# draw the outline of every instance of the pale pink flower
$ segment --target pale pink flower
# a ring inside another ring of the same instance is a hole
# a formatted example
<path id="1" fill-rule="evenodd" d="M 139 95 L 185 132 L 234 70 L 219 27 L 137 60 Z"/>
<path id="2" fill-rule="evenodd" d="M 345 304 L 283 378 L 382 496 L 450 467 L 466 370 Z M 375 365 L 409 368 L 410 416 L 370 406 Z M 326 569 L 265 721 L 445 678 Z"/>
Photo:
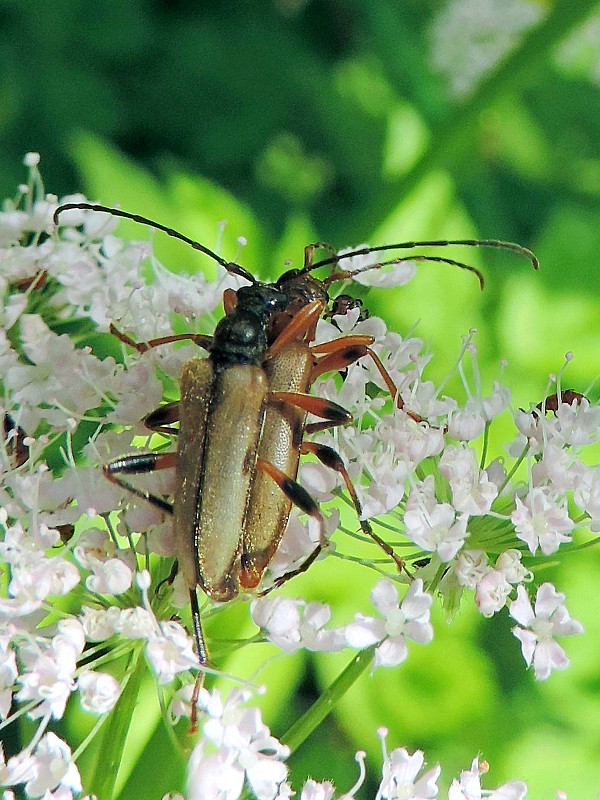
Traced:
<path id="1" fill-rule="evenodd" d="M 520 640 L 524 659 L 529 667 L 533 665 L 536 679 L 545 680 L 553 669 L 565 669 L 570 662 L 563 648 L 554 640 L 554 636 L 568 636 L 583 632 L 583 626 L 576 620 L 571 619 L 564 603 L 565 595 L 557 592 L 552 584 L 544 583 L 538 589 L 534 610 L 523 585 L 517 586 L 517 599 L 511 603 L 509 610 L 511 615 L 520 625 L 513 628 L 514 635 Z"/>

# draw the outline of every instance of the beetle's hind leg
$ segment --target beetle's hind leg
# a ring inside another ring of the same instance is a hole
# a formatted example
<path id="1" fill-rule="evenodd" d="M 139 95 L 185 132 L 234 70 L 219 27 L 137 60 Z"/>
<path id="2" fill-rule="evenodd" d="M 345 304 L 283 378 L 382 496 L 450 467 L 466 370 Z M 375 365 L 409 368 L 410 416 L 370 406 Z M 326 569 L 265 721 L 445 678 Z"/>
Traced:
<path id="1" fill-rule="evenodd" d="M 300 448 L 301 454 L 312 453 L 326 466 L 338 472 L 343 479 L 357 514 L 360 526 L 364 534 L 373 540 L 395 563 L 399 571 L 403 571 L 406 563 L 396 554 L 391 546 L 375 533 L 367 520 L 361 519 L 362 513 L 362 507 L 349 475 L 340 455 L 334 449 L 321 444 L 310 442 L 303 442 Z M 324 418 L 324 422 L 310 423 L 305 426 L 305 431 L 312 433 L 347 424 L 352 422 L 352 415 L 343 407 L 332 401 L 306 394 L 290 392 L 272 392 L 271 398 L 294 405 L 316 415 Z M 295 499 L 288 494 L 291 500 L 298 505 Z M 310 564 L 318 556 L 316 552 Z"/>
<path id="2" fill-rule="evenodd" d="M 372 539 L 394 562 L 401 573 L 405 568 L 405 562 L 396 554 L 391 546 L 374 532 L 369 522 L 362 518 L 362 506 L 348 472 L 340 455 L 332 447 L 312 442 L 304 442 L 301 447 L 301 454 L 311 453 L 316 456 L 322 464 L 339 473 L 342 477 L 358 517 L 360 526 L 364 534 Z"/>

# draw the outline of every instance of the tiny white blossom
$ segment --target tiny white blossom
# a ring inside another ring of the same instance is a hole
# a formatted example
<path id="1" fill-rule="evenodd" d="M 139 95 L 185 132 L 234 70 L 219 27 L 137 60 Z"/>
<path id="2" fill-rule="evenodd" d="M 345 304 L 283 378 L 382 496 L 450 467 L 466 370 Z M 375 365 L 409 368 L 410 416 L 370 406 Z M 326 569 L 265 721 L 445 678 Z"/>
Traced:
<path id="1" fill-rule="evenodd" d="M 571 540 L 570 534 L 574 527 L 574 521 L 570 518 L 565 503 L 559 505 L 553 492 L 546 487 L 533 487 L 522 502 L 518 496 L 515 500 L 516 507 L 511 516 L 517 536 L 527 544 L 533 555 L 539 547 L 545 556 L 555 552 L 563 542 L 567 542 Z"/>
<path id="2" fill-rule="evenodd" d="M 464 407 L 451 412 L 448 418 L 448 433 L 451 438 L 461 441 L 471 441 L 477 438 L 483 433 L 486 424 L 508 407 L 510 403 L 510 391 L 495 381 L 492 394 L 488 397 L 474 396 L 469 397 Z"/>
<path id="3" fill-rule="evenodd" d="M 500 4 L 492 0 L 452 0 L 439 8 L 431 30 L 431 56 L 434 67 L 445 77 L 453 94 L 462 97 L 468 95 L 489 72 L 519 41 L 523 34 L 541 19 L 546 10 L 530 0 L 507 0 Z"/>
<path id="4" fill-rule="evenodd" d="M 198 665 L 198 659 L 194 653 L 191 639 L 183 627 L 178 623 L 171 621 L 160 622 L 161 635 L 154 635 L 150 638 L 146 647 L 146 654 L 156 674 L 158 683 L 162 685 L 172 681 L 175 675 Z"/>
<path id="5" fill-rule="evenodd" d="M 340 514 L 338 509 L 333 509 L 330 514 L 323 514 L 323 527 L 319 521 L 310 515 L 304 524 L 293 510 L 289 519 L 287 528 L 274 557 L 269 566 L 269 570 L 273 579 L 277 579 L 300 566 L 316 548 L 323 532 L 327 541 L 339 526 Z M 328 541 L 327 548 L 322 549 L 323 554 L 335 548 L 334 544 Z"/>
<path id="6" fill-rule="evenodd" d="M 148 639 L 155 635 L 157 631 L 155 618 L 147 609 L 140 606 L 121 610 L 118 618 L 115 623 L 115 630 L 127 638 L 132 639 Z"/>
<path id="7" fill-rule="evenodd" d="M 10 636 L 0 636 L 0 720 L 6 719 L 10 710 L 12 699 L 12 690 L 18 675 L 15 653 L 10 644 Z"/>
<path id="8" fill-rule="evenodd" d="M 448 503 L 438 503 L 435 494 L 435 489 L 433 476 L 429 475 L 418 485 L 413 486 L 407 500 L 404 521 L 406 528 L 406 535 L 416 544 L 429 552 L 435 552 L 443 562 L 448 562 L 455 556 L 462 546 L 467 536 L 467 516 L 457 514 L 453 506 Z"/>
<path id="9" fill-rule="evenodd" d="M 346 643 L 343 628 L 324 629 L 331 617 L 331 610 L 328 605 L 320 603 L 307 603 L 303 600 L 276 596 L 272 597 L 266 596 L 252 601 L 251 612 L 254 622 L 261 628 L 268 640 L 280 647 L 284 652 L 293 653 L 304 647 L 312 651 L 326 651 L 331 652 L 345 649 Z"/>
<path id="10" fill-rule="evenodd" d="M 490 481 L 485 470 L 480 470 L 477 461 L 477 457 L 474 449 L 465 445 L 446 446 L 440 460 L 439 465 L 440 473 L 448 479 L 451 488 L 454 508 L 459 512 L 471 515 L 483 515 L 489 511 L 498 493 L 496 484 Z"/>
<path id="11" fill-rule="evenodd" d="M 23 750 L 18 755 L 11 757 L 6 763 L 2 741 L 0 741 L 0 786 L 13 786 L 30 781 L 34 778 L 36 771 L 36 764 L 34 756 L 28 750 Z"/>
<path id="12" fill-rule="evenodd" d="M 544 583 L 538 589 L 534 612 L 525 588 L 521 585 L 517 587 L 517 599 L 511 603 L 509 610 L 511 615 L 520 625 L 513 628 L 514 635 L 520 640 L 523 656 L 528 666 L 533 665 L 536 679 L 545 680 L 553 669 L 566 669 L 569 665 L 570 661 L 562 647 L 554 640 L 554 636 L 568 636 L 583 632 L 583 627 L 579 621 L 571 619 L 564 603 L 565 595 L 557 592 L 552 584 Z"/>
<path id="13" fill-rule="evenodd" d="M 481 777 L 488 769 L 486 762 L 480 763 L 477 757 L 472 762 L 471 769 L 462 771 L 459 779 L 453 780 L 448 792 L 448 800 L 480 800 L 484 797 L 490 800 L 522 800 L 527 794 L 527 785 L 520 781 L 514 781 L 502 785 L 495 790 L 483 790 L 481 786 Z"/>
<path id="14" fill-rule="evenodd" d="M 56 719 L 62 718 L 70 693 L 75 687 L 74 676 L 77 664 L 77 650 L 58 634 L 44 650 L 33 646 L 24 646 L 19 648 L 19 655 L 25 668 L 18 680 L 22 687 L 15 697 L 18 701 L 36 700 L 39 704 L 28 713 L 33 719 L 49 714 Z"/>
<path id="15" fill-rule="evenodd" d="M 408 260 L 400 260 L 382 269 L 372 269 L 379 261 L 381 253 L 369 252 L 350 257 L 344 257 L 348 253 L 368 249 L 369 245 L 362 244 L 357 246 L 340 250 L 337 255 L 344 258 L 339 265 L 340 269 L 349 271 L 360 270 L 360 274 L 353 277 L 356 282 L 371 286 L 375 285 L 381 287 L 400 286 L 409 282 L 416 273 L 415 263 Z"/>
<path id="16" fill-rule="evenodd" d="M 332 783 L 328 781 L 318 783 L 310 778 L 306 782 L 303 788 L 300 800 L 333 800 L 334 792 L 334 787 Z M 338 800 L 355 800 L 355 795 L 364 783 L 366 776 L 365 759 L 367 754 L 363 751 L 358 751 L 355 756 L 360 772 L 358 779 L 352 788 L 339 797 Z"/>
<path id="17" fill-rule="evenodd" d="M 113 606 L 107 609 L 95 609 L 87 606 L 83 606 L 80 616 L 80 621 L 82 625 L 87 639 L 92 642 L 97 642 L 105 640 L 114 635 L 121 611 L 117 607 Z"/>
<path id="18" fill-rule="evenodd" d="M 424 766 L 424 755 L 422 751 L 418 750 L 411 755 L 405 748 L 396 748 L 388 756 L 385 749 L 385 739 L 387 732 L 385 728 L 380 728 L 378 734 L 382 741 L 384 752 L 384 761 L 382 771 L 382 779 L 375 800 L 399 800 L 399 798 L 411 798 L 411 800 L 430 800 L 437 797 L 438 791 L 437 781 L 441 771 L 440 765 L 436 766 L 419 776 Z"/>
<path id="19" fill-rule="evenodd" d="M 86 580 L 86 586 L 90 591 L 102 594 L 106 594 L 117 595 L 125 592 L 132 586 L 133 572 L 131 567 L 119 558 L 111 558 L 105 561 L 97 559 L 89 559 L 92 573 Z"/>
<path id="20" fill-rule="evenodd" d="M 395 666 L 405 660 L 408 654 L 406 638 L 421 644 L 429 643 L 433 637 L 433 629 L 429 621 L 432 596 L 423 591 L 423 581 L 419 578 L 412 582 L 403 600 L 399 603 L 398 593 L 393 583 L 386 579 L 380 580 L 371 593 L 371 602 L 384 619 L 378 619 L 360 614 L 355 615 L 355 621 L 345 627 L 345 636 L 349 645 L 358 649 L 363 649 L 377 643 L 373 664 L 373 670 L 378 666 Z"/>
<path id="21" fill-rule="evenodd" d="M 483 576 L 476 586 L 475 595 L 475 601 L 478 608 L 482 615 L 489 618 L 503 608 L 510 592 L 512 587 L 501 570 L 491 569 Z"/>
<path id="22" fill-rule="evenodd" d="M 42 797 L 47 791 L 52 791 L 60 786 L 72 789 L 76 792 L 81 792 L 82 788 L 79 773 L 75 764 L 72 760 L 71 751 L 67 744 L 53 733 L 48 733 L 43 736 L 34 752 L 35 764 L 35 776 L 27 782 L 25 789 L 29 797 Z"/>
<path id="23" fill-rule="evenodd" d="M 188 768 L 188 800 L 238 800 L 246 779 L 255 796 L 260 800 L 275 800 L 287 776 L 287 769 L 283 761 L 289 753 L 289 749 L 278 742 L 263 723 L 258 709 L 245 708 L 244 704 L 249 698 L 249 691 L 232 690 L 224 704 L 217 689 L 212 692 L 202 689 L 199 698 L 199 708 L 210 714 L 203 727 L 204 735 L 192 753 Z"/>
<path id="24" fill-rule="evenodd" d="M 454 567 L 454 572 L 460 585 L 470 589 L 474 590 L 479 582 L 490 569 L 487 556 L 483 550 L 462 550 L 457 557 Z"/>
<path id="25" fill-rule="evenodd" d="M 89 670 L 80 674 L 77 682 L 82 708 L 87 711 L 98 714 L 107 713 L 113 708 L 121 693 L 121 688 L 117 680 L 110 674 Z"/>
<path id="26" fill-rule="evenodd" d="M 188 765 L 188 800 L 236 800 L 240 797 L 244 784 L 244 769 L 235 762 L 235 753 L 224 749 L 212 753 L 201 740 L 193 750 Z"/>
<path id="27" fill-rule="evenodd" d="M 574 502 L 590 516 L 590 527 L 592 531 L 596 532 L 600 530 L 600 467 L 596 466 L 592 467 L 583 467 L 581 474 L 574 491 Z"/>
<path id="28" fill-rule="evenodd" d="M 335 788 L 331 782 L 327 781 L 317 783 L 317 782 L 309 778 L 303 787 L 300 800 L 333 800 Z"/>
<path id="29" fill-rule="evenodd" d="M 531 572 L 525 568 L 521 562 L 522 558 L 521 552 L 515 549 L 509 549 L 500 554 L 496 560 L 495 569 L 503 572 L 508 582 L 512 584 L 516 584 L 525 581 L 531 581 L 533 577 Z"/>

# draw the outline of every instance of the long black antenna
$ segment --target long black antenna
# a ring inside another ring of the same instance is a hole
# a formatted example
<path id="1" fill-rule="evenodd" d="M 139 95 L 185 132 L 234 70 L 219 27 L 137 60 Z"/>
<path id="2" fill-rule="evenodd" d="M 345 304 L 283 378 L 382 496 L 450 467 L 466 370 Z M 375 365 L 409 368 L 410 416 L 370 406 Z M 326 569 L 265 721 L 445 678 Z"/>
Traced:
<path id="1" fill-rule="evenodd" d="M 354 270 L 338 270 L 334 271 L 327 277 L 323 281 L 326 287 L 335 281 L 348 279 L 365 272 L 386 266 L 413 261 L 422 261 L 440 263 L 458 267 L 476 275 L 479 281 L 481 291 L 485 286 L 485 282 L 484 277 L 480 270 L 469 264 L 452 259 L 439 256 L 431 256 L 419 254 L 402 258 L 397 258 L 379 262 Z"/>
<path id="2" fill-rule="evenodd" d="M 472 239 L 462 240 L 428 240 L 407 242 L 371 247 L 365 247 L 338 255 L 334 255 L 320 261 L 309 264 L 300 269 L 298 274 L 308 273 L 317 268 L 337 263 L 344 259 L 356 256 L 366 255 L 370 253 L 387 251 L 397 249 L 412 249 L 418 247 L 443 247 L 456 245 L 461 246 L 494 248 L 508 250 L 524 256 L 530 261 L 534 269 L 538 269 L 539 261 L 531 250 L 516 243 L 491 239 L 480 240 Z M 350 276 L 372 269 L 379 265 L 370 265 L 362 268 L 348 272 Z M 474 268 L 460 262 L 449 262 L 456 265 L 477 272 Z M 400 260 L 411 260 L 410 254 L 406 259 L 399 259 L 385 263 L 396 263 Z"/>
<path id="3" fill-rule="evenodd" d="M 66 203 L 57 207 L 53 215 L 53 221 L 55 225 L 59 225 L 58 219 L 60 214 L 66 211 L 75 209 L 96 211 L 131 220 L 137 223 L 145 224 L 163 232 L 172 237 L 180 240 L 211 258 L 226 269 L 229 273 L 235 274 L 248 280 L 252 283 L 256 283 L 254 276 L 243 267 L 233 262 L 229 262 L 204 245 L 167 226 L 141 215 L 128 212 L 115 208 L 84 202 Z"/>

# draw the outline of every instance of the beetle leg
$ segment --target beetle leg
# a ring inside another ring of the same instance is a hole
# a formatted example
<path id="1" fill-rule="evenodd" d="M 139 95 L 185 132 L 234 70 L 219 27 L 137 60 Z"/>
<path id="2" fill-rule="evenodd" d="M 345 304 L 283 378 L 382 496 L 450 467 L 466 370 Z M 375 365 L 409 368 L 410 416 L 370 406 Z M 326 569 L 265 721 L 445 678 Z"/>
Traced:
<path id="1" fill-rule="evenodd" d="M 309 339 L 314 338 L 314 333 L 316 325 L 324 310 L 324 304 L 318 300 L 313 300 L 302 308 L 296 313 L 270 346 L 267 353 L 267 358 L 272 357 L 280 352 L 290 343 L 307 338 Z"/>
<path id="2" fill-rule="evenodd" d="M 208 665 L 208 655 L 201 626 L 201 622 L 197 591 L 197 587 L 189 589 L 193 625 L 197 648 L 197 653 L 201 666 Z M 202 682 L 199 683 L 198 689 L 202 687 Z M 195 703 L 193 703 L 192 711 L 195 707 Z M 198 677 L 203 676 L 202 672 Z"/>
<path id="3" fill-rule="evenodd" d="M 260 596 L 263 596 L 269 592 L 273 588 L 278 588 L 292 578 L 307 571 L 309 568 L 315 561 L 323 548 L 323 545 L 319 544 L 300 566 L 293 570 L 284 574 L 275 580 L 272 587 L 260 593 Z"/>
<path id="4" fill-rule="evenodd" d="M 373 338 L 369 336 L 351 335 L 319 345 L 311 348 L 312 352 L 318 354 L 324 354 L 322 358 L 318 358 L 311 374 L 311 383 L 322 374 L 332 371 L 339 371 L 358 361 L 362 357 L 369 356 L 373 361 L 384 381 L 390 394 L 398 408 L 404 410 L 406 414 L 416 422 L 424 422 L 423 417 L 416 413 L 405 409 L 404 400 L 390 375 L 381 360 L 369 345 L 373 343 Z"/>
<path id="5" fill-rule="evenodd" d="M 169 427 L 179 420 L 179 401 L 175 401 L 161 406 L 149 414 L 144 419 L 144 423 L 147 428 L 155 432 L 163 433 L 167 435 L 178 435 L 178 429 Z"/>
<path id="6" fill-rule="evenodd" d="M 104 474 L 110 481 L 119 486 L 126 489 L 136 496 L 145 500 L 169 514 L 173 515 L 173 508 L 172 504 L 149 492 L 140 489 L 119 477 L 120 474 L 139 474 L 162 469 L 172 468 L 176 465 L 177 453 L 171 453 L 157 454 L 149 453 L 147 454 L 137 454 L 112 461 L 103 467 Z M 189 589 L 193 626 L 199 663 L 201 668 L 208 664 L 208 656 L 202 629 L 196 587 Z M 196 705 L 198 694 L 203 682 L 203 672 L 199 672 L 195 682 L 192 703 L 192 728 L 196 715 Z M 176 561 L 166 581 L 171 583 L 178 572 L 178 565 Z M 162 583 L 157 586 L 157 592 Z"/>
<path id="7" fill-rule="evenodd" d="M 328 446 L 310 442 L 304 442 L 299 449 L 302 454 L 312 453 L 325 465 L 338 472 L 342 475 L 353 504 L 356 510 L 363 533 L 375 541 L 386 554 L 391 557 L 400 571 L 404 568 L 404 563 L 395 553 L 389 544 L 379 537 L 372 529 L 367 520 L 361 519 L 362 507 L 344 464 L 338 453 Z M 305 431 L 310 433 L 341 425 L 347 424 L 352 421 L 352 415 L 345 409 L 332 401 L 306 394 L 289 392 L 274 392 L 269 395 L 269 400 L 276 400 L 292 404 L 304 410 L 324 418 L 323 422 L 309 424 L 305 426 Z"/>
<path id="8" fill-rule="evenodd" d="M 317 430 L 323 430 L 323 424 L 326 428 L 350 424 L 353 420 L 352 414 L 340 405 L 332 401 L 305 393 L 281 391 L 270 392 L 268 398 L 270 402 L 283 402 L 297 407 L 307 412 L 309 412 L 326 420 L 326 423 L 314 423 L 318 426 Z M 310 424 L 305 427 L 310 431 Z"/>
<path id="9" fill-rule="evenodd" d="M 147 501 L 168 514 L 173 514 L 173 508 L 172 504 L 149 492 L 133 485 L 119 477 L 122 474 L 140 474 L 173 467 L 176 465 L 177 453 L 158 454 L 154 453 L 145 453 L 123 457 L 104 465 L 103 471 L 107 479 L 116 485 L 126 489 L 136 496 Z"/>
<path id="10" fill-rule="evenodd" d="M 179 341 L 191 341 L 206 350 L 210 349 L 212 343 L 213 337 L 208 335 L 200 334 L 178 334 L 155 338 L 144 342 L 136 342 L 126 334 L 120 331 L 111 323 L 108 330 L 123 343 L 135 349 L 141 353 L 158 346 Z"/>
<path id="11" fill-rule="evenodd" d="M 223 295 L 223 302 L 224 310 L 226 315 L 230 315 L 234 311 L 237 306 L 237 294 L 235 290 L 231 289 L 225 289 Z"/>
<path id="12" fill-rule="evenodd" d="M 304 251 L 304 269 L 309 269 L 314 262 L 314 257 L 315 251 L 321 249 L 327 251 L 332 258 L 336 258 L 336 250 L 331 244 L 324 242 L 317 242 L 305 246 Z"/>
<path id="13" fill-rule="evenodd" d="M 318 443 L 310 442 L 304 442 L 299 451 L 303 454 L 311 453 L 317 457 L 322 464 L 338 472 L 342 477 L 357 514 L 361 528 L 364 534 L 370 537 L 395 563 L 399 571 L 404 570 L 405 562 L 396 555 L 392 547 L 375 533 L 367 520 L 361 519 L 362 507 L 346 468 L 339 454 L 332 448 Z"/>

